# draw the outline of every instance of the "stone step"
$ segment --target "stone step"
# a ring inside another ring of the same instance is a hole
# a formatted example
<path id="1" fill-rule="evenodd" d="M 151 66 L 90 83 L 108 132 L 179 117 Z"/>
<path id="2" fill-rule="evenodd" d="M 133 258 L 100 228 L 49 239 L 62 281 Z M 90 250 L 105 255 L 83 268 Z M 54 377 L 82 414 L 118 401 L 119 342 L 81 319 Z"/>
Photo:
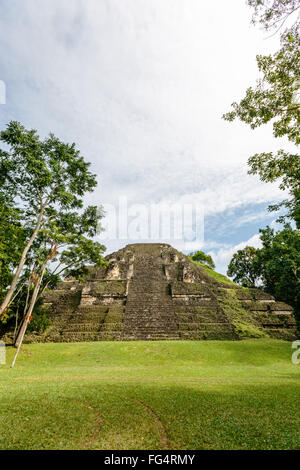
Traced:
<path id="1" fill-rule="evenodd" d="M 168 335 L 170 333 L 176 333 L 177 335 L 178 331 L 176 327 L 176 329 L 170 329 L 167 331 L 163 331 L 159 328 L 154 328 L 148 327 L 150 328 L 144 327 L 146 328 L 132 328 L 130 332 L 126 332 L 125 330 L 125 334 L 131 335 L 134 333 L 140 332 L 142 334 L 152 333 L 159 334 L 164 334 Z"/>
<path id="2" fill-rule="evenodd" d="M 142 259 L 137 259 L 135 265 L 134 273 L 129 285 L 129 290 L 126 307 L 124 323 L 124 336 L 128 338 L 147 339 L 178 337 L 178 330 L 175 318 L 174 308 L 170 292 L 170 286 L 165 276 L 161 258 L 154 259 L 145 257 Z"/>
<path id="3" fill-rule="evenodd" d="M 227 323 L 182 323 L 178 325 L 178 327 L 179 331 L 183 331 L 187 332 L 196 331 L 203 332 L 208 331 L 213 332 L 213 331 L 217 332 L 224 331 L 232 332 L 233 328 L 231 324 Z"/>
<path id="4" fill-rule="evenodd" d="M 122 339 L 122 332 L 118 331 L 119 332 L 102 332 L 104 333 L 98 332 L 66 332 L 61 335 L 56 339 L 59 341 L 65 342 L 78 341 L 94 341 L 106 339 Z"/>
<path id="5" fill-rule="evenodd" d="M 130 312 L 126 312 L 126 318 L 127 320 L 134 319 L 132 320 L 137 319 L 150 318 L 163 320 L 172 318 L 173 320 L 175 317 L 173 313 L 173 316 L 171 311 L 169 315 L 167 313 L 161 314 L 161 310 L 154 310 L 148 309 L 150 310 L 144 310 L 139 312 L 138 310 L 133 312 L 129 311 Z"/>
<path id="6" fill-rule="evenodd" d="M 156 341 L 165 340 L 165 341 L 172 340 L 180 340 L 181 338 L 177 336 L 172 336 L 168 335 L 164 336 L 157 336 L 153 335 L 143 336 L 136 335 L 134 336 L 127 336 L 123 337 L 123 340 L 130 341 L 153 341 L 158 340 Z"/>
<path id="7" fill-rule="evenodd" d="M 224 315 L 220 314 L 189 314 L 176 314 L 176 321 L 179 323 L 190 323 L 188 322 L 197 323 L 211 323 L 213 322 L 218 323 L 222 322 L 224 323 L 228 323 L 228 319 Z"/>
<path id="8" fill-rule="evenodd" d="M 219 339 L 226 340 L 231 340 L 235 339 L 235 335 L 233 331 L 227 332 L 208 332 L 204 331 L 206 332 L 180 332 L 179 335 L 179 339 L 184 340 L 221 340 Z"/>
<path id="9" fill-rule="evenodd" d="M 89 332 L 93 331 L 97 331 L 102 327 L 103 323 L 73 323 L 75 324 L 70 324 L 65 327 L 63 331 L 63 333 L 68 332 L 80 332 L 85 331 Z"/>

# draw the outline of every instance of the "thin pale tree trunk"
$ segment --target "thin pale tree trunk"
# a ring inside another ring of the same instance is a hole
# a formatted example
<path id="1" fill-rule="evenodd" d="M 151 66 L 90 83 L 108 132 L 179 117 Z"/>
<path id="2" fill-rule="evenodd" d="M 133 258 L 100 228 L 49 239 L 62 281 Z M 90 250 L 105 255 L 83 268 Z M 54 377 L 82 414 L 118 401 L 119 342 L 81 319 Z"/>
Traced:
<path id="1" fill-rule="evenodd" d="M 16 316 L 15 325 L 13 337 L 14 343 L 15 343 L 16 336 L 18 327 L 18 320 L 19 306 L 16 313 Z"/>
<path id="2" fill-rule="evenodd" d="M 38 217 L 36 227 L 24 249 L 17 269 L 14 275 L 13 280 L 4 300 L 3 301 L 0 307 L 0 317 L 7 308 L 11 302 L 19 278 L 24 265 L 26 261 L 27 254 L 39 231 L 42 221 L 43 213 L 45 208 L 45 204 L 41 209 L 40 213 Z"/>
<path id="3" fill-rule="evenodd" d="M 44 291 L 45 291 L 48 286 L 50 282 L 50 279 L 44 286 L 40 292 L 38 296 L 38 300 L 42 295 Z M 66 266 L 60 270 L 57 274 L 57 275 L 61 274 L 64 270 L 68 269 L 68 268 L 73 265 L 71 264 L 70 264 Z M 51 275 L 54 275 L 57 269 L 56 267 L 53 272 L 52 271 Z"/>
<path id="4" fill-rule="evenodd" d="M 23 318 L 25 318 L 28 307 L 29 297 L 30 293 L 30 289 L 32 285 L 32 276 L 34 271 L 33 270 L 30 276 L 27 288 L 27 292 L 25 305 L 23 314 Z M 21 327 L 23 323 L 21 321 L 21 323 L 19 326 L 19 327 L 14 335 L 14 345 L 16 346 L 17 337 L 19 336 L 20 330 Z M 17 328 L 17 325 L 16 326 Z"/>
<path id="5" fill-rule="evenodd" d="M 41 274 L 35 286 L 31 299 L 28 310 L 25 315 L 25 317 L 22 325 L 19 332 L 16 340 L 15 345 L 17 348 L 11 367 L 12 368 L 14 367 L 16 360 L 22 344 L 28 324 L 30 320 L 31 315 L 37 299 L 41 284 L 46 268 L 46 263 L 43 267 Z"/>

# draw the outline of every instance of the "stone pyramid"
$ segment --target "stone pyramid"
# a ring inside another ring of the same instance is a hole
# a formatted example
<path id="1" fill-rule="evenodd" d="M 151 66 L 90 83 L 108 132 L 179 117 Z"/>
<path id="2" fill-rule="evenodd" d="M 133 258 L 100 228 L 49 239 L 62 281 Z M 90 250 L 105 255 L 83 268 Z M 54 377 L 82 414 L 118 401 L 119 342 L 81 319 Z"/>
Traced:
<path id="1" fill-rule="evenodd" d="M 90 268 L 84 284 L 72 279 L 67 279 L 59 285 L 57 289 L 46 293 L 44 297 L 44 304 L 52 325 L 41 335 L 32 333 L 27 335 L 27 341 L 53 341 L 58 342 L 112 340 L 185 340 L 223 339 L 232 340 L 248 337 L 272 337 L 291 340 L 298 336 L 292 308 L 260 290 L 243 288 L 231 282 L 218 282 L 215 273 L 192 261 L 186 256 L 167 244 L 132 244 L 106 257 L 108 264 L 106 268 L 96 269 Z"/>

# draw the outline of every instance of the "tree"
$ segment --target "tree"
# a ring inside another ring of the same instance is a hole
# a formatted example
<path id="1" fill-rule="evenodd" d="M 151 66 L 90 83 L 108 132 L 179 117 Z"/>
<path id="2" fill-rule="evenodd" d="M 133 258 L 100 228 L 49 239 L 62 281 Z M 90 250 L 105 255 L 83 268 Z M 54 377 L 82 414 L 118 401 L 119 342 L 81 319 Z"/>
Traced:
<path id="1" fill-rule="evenodd" d="M 271 211 L 276 211 L 283 207 L 287 209 L 287 214 L 282 216 L 277 219 L 278 222 L 284 222 L 285 218 L 290 218 L 294 220 L 297 228 L 300 228 L 300 157 L 296 154 L 290 154 L 280 150 L 275 157 L 271 152 L 253 156 L 248 161 L 251 168 L 249 171 L 250 174 L 259 174 L 261 180 L 267 182 L 272 182 L 279 179 L 280 181 L 280 189 L 289 191 L 290 198 L 284 200 L 277 204 L 271 205 L 267 208 Z"/>
<path id="2" fill-rule="evenodd" d="M 237 251 L 233 256 L 228 266 L 227 275 L 233 278 L 234 282 L 239 283 L 245 287 L 249 287 L 253 288 L 256 287 L 261 277 L 261 267 L 258 258 L 258 254 L 259 250 L 253 247 L 247 246 L 245 248 Z"/>
<path id="3" fill-rule="evenodd" d="M 32 318 L 33 310 L 38 300 L 40 295 L 52 280 L 54 276 L 58 276 L 63 272 L 72 273 L 73 276 L 78 277 L 87 271 L 86 264 L 92 264 L 97 267 L 101 266 L 103 262 L 102 254 L 105 249 L 103 245 L 90 239 L 85 236 L 87 234 L 91 236 L 95 235 L 99 227 L 98 223 L 102 215 L 95 207 L 90 206 L 80 215 L 74 212 L 70 212 L 58 214 L 56 220 L 49 220 L 46 224 L 40 231 L 35 241 L 33 261 L 33 269 L 29 278 L 28 286 L 28 290 L 32 289 L 32 294 L 27 296 L 23 320 L 15 341 L 15 345 L 17 349 L 12 365 L 13 367 L 23 340 L 26 330 Z M 44 284 L 43 290 L 41 289 L 44 278 L 46 272 L 48 272 L 48 282 Z M 55 266 L 51 270 L 51 264 Z"/>
<path id="4" fill-rule="evenodd" d="M 13 205 L 10 201 L 5 201 L 1 194 L 1 189 L 0 191 L 0 301 L 5 295 L 6 290 L 12 280 L 12 273 L 18 264 L 22 251 L 26 234 L 20 220 L 20 213 Z"/>
<path id="5" fill-rule="evenodd" d="M 0 150 L 0 207 L 1 211 L 0 228 L 7 243 L 0 244 L 0 261 L 7 266 L 6 280 L 2 282 L 2 287 L 7 290 L 0 308 L 0 317 L 7 318 L 13 309 L 23 308 L 23 319 L 16 338 L 17 351 L 13 363 L 14 364 L 35 307 L 40 305 L 43 291 L 57 282 L 61 275 L 70 273 L 78 279 L 87 271 L 86 264 L 97 266 L 103 264 L 103 254 L 105 247 L 92 239 L 101 229 L 100 223 L 103 213 L 95 206 L 89 206 L 83 210 L 83 196 L 88 191 L 92 191 L 97 184 L 95 176 L 89 170 L 89 163 L 85 162 L 74 144 L 70 145 L 61 142 L 52 134 L 42 141 L 34 130 L 29 131 L 16 122 L 11 122 L 5 131 L 1 132 L 0 139 L 8 145 L 9 151 Z M 11 244 L 15 245 L 10 253 Z"/>
<path id="6" fill-rule="evenodd" d="M 233 110 L 223 115 L 224 120 L 232 121 L 237 118 L 249 125 L 253 129 L 269 122 L 273 123 L 273 135 L 277 138 L 285 136 L 297 146 L 300 142 L 300 105 L 299 101 L 300 79 L 300 46 L 299 23 L 295 23 L 292 27 L 283 31 L 281 35 L 281 48 L 275 54 L 266 56 L 258 55 L 257 60 L 258 67 L 261 77 L 257 82 L 256 86 L 247 89 L 245 97 L 239 102 L 232 103 Z M 287 208 L 287 213 L 278 220 L 282 221 L 285 217 L 293 219 L 300 228 L 299 211 L 300 202 L 299 155 L 295 152 L 290 153 L 280 149 L 276 154 L 265 152 L 252 156 L 248 161 L 250 174 L 258 174 L 263 181 L 283 180 L 279 188 L 289 190 L 290 198 L 277 205 L 270 206 L 268 210 L 277 210 L 283 206 Z M 254 8 L 253 22 L 262 24 L 266 30 L 277 28 L 293 13 L 300 10 L 299 0 L 248 0 L 248 4 Z"/>
<path id="7" fill-rule="evenodd" d="M 211 268 L 212 269 L 216 268 L 213 260 L 211 256 L 199 250 L 198 251 L 192 252 L 188 255 L 194 261 L 199 262 L 205 264 Z"/>
<path id="8" fill-rule="evenodd" d="M 286 302 L 294 307 L 298 319 L 300 319 L 300 231 L 292 229 L 291 225 L 286 224 L 283 229 L 276 232 L 273 228 L 260 229 L 260 239 L 262 243 L 262 248 L 258 249 L 250 247 L 240 250 L 234 255 L 229 264 L 227 274 L 237 282 L 247 287 L 256 287 L 259 282 L 262 289 L 274 296 L 278 300 Z"/>
<path id="9" fill-rule="evenodd" d="M 264 289 L 269 293 L 273 295 L 279 300 L 286 302 L 294 307 L 299 319 L 300 319 L 300 231 L 292 229 L 291 225 L 286 224 L 283 230 L 276 232 L 269 227 L 260 230 L 260 236 L 263 246 L 259 253 L 259 261 L 261 268 L 264 285 Z"/>
<path id="10" fill-rule="evenodd" d="M 292 143 L 299 144 L 300 140 L 300 132 L 299 128 L 300 116 L 300 105 L 297 99 L 297 92 L 300 87 L 300 78 L 299 74 L 300 62 L 300 39 L 299 32 L 295 29 L 282 35 L 281 42 L 282 47 L 278 52 L 273 55 L 264 56 L 258 55 L 257 60 L 258 68 L 262 75 L 255 88 L 251 87 L 247 89 L 245 97 L 238 103 L 236 102 L 232 103 L 233 110 L 223 116 L 226 120 L 231 121 L 237 118 L 246 123 L 253 129 L 269 122 L 273 120 L 273 133 L 275 137 L 279 137 L 286 136 Z"/>
<path id="11" fill-rule="evenodd" d="M 293 14 L 300 10 L 299 0 L 248 0 L 248 5 L 254 9 L 254 13 L 252 19 L 252 23 L 255 24 L 260 23 L 267 30 L 274 30 L 274 28 L 276 33 L 282 28 L 288 18 Z"/>
<path id="12" fill-rule="evenodd" d="M 26 240 L 10 286 L 0 307 L 0 316 L 5 312 L 12 299 L 30 250 L 42 227 L 51 220 L 55 220 L 61 211 L 81 210 L 83 206 L 83 195 L 87 192 L 93 190 L 97 184 L 95 176 L 89 170 L 89 163 L 85 162 L 79 151 L 75 148 L 75 144 L 66 144 L 62 142 L 52 134 L 43 140 L 38 137 L 36 130 L 27 130 L 19 123 L 12 120 L 5 131 L 0 132 L 0 140 L 9 146 L 9 151 L 0 150 L 0 174 L 1 192 L 4 197 L 8 196 L 9 200 L 19 201 L 20 211 L 23 226 L 29 234 Z"/>

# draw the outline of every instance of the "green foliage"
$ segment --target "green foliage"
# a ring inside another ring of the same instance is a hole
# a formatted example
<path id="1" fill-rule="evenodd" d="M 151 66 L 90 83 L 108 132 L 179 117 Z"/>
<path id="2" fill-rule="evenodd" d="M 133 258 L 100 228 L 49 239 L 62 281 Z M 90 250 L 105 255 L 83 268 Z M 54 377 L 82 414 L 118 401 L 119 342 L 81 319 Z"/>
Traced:
<path id="1" fill-rule="evenodd" d="M 259 252 L 259 262 L 261 266 L 262 275 L 264 282 L 264 287 L 267 292 L 273 295 L 279 300 L 286 302 L 294 307 L 299 318 L 300 312 L 300 234 L 299 230 L 294 230 L 287 224 L 282 231 L 276 232 L 269 227 L 265 229 L 260 230 L 263 247 Z"/>
<path id="2" fill-rule="evenodd" d="M 56 214 L 55 219 L 48 220 L 40 231 L 33 246 L 31 257 L 33 262 L 38 265 L 42 265 L 47 262 L 48 269 L 53 265 L 53 276 L 63 273 L 65 275 L 74 277 L 80 280 L 87 272 L 86 265 L 92 265 L 98 267 L 105 264 L 102 257 L 105 247 L 98 242 L 93 241 L 90 237 L 94 236 L 99 228 L 99 222 L 102 217 L 96 206 L 90 206 L 80 213 L 76 211 L 62 211 Z M 48 281 L 51 282 L 51 277 Z"/>
<path id="3" fill-rule="evenodd" d="M 262 242 L 262 248 L 258 249 L 247 247 L 243 250 L 239 250 L 233 257 L 229 265 L 228 271 L 228 275 L 234 276 L 235 280 L 245 285 L 252 282 L 253 287 L 257 278 L 261 280 L 263 289 L 278 300 L 285 302 L 293 306 L 299 319 L 300 309 L 300 234 L 299 230 L 293 230 L 289 224 L 286 224 L 283 230 L 276 232 L 269 227 L 260 230 L 260 238 Z"/>
<path id="4" fill-rule="evenodd" d="M 300 37 L 299 33 L 296 29 L 287 33 L 282 36 L 282 46 L 280 50 L 273 55 L 263 56 L 257 56 L 257 62 L 259 71 L 262 75 L 255 88 L 251 87 L 247 89 L 245 97 L 239 103 L 235 102 L 232 104 L 233 110 L 223 116 L 225 120 L 232 121 L 237 118 L 246 123 L 253 129 L 269 122 L 273 120 L 273 133 L 275 137 L 279 137 L 286 136 L 288 139 L 296 144 L 300 144 L 300 131 L 299 127 L 300 119 L 300 106 L 297 100 L 297 93 L 300 88 Z"/>
<path id="5" fill-rule="evenodd" d="M 237 118 L 254 129 L 269 122 L 273 124 L 273 134 L 276 138 L 286 137 L 297 146 L 300 142 L 300 105 L 299 101 L 300 79 L 300 45 L 299 22 L 295 21 L 293 25 L 281 32 L 281 47 L 275 54 L 265 56 L 257 55 L 257 64 L 261 76 L 255 87 L 248 88 L 245 96 L 239 103 L 233 102 L 231 111 L 223 116 L 224 120 L 232 121 Z M 255 285 L 256 280 L 261 279 L 264 289 L 275 297 L 292 305 L 299 314 L 300 306 L 299 280 L 300 258 L 299 231 L 292 229 L 290 225 L 285 225 L 284 230 L 275 233 L 270 227 L 260 231 L 263 247 L 259 251 L 249 247 L 235 254 L 229 265 L 228 274 L 244 285 Z M 300 158 L 298 153 L 279 150 L 276 154 L 265 152 L 252 156 L 248 161 L 250 174 L 258 174 L 262 181 L 271 182 L 279 180 L 281 189 L 289 192 L 289 198 L 278 204 L 269 206 L 269 210 L 275 211 L 285 206 L 287 213 L 279 217 L 278 222 L 284 222 L 285 218 L 293 219 L 298 229 L 300 228 Z M 248 5 L 254 8 L 253 23 L 259 23 L 267 30 L 279 31 L 289 17 L 300 10 L 299 0 L 248 0 Z"/>
<path id="6" fill-rule="evenodd" d="M 247 338 L 258 338 L 267 337 L 267 335 L 259 325 L 258 325 L 253 317 L 253 314 L 249 310 L 244 307 L 242 303 L 237 297 L 236 289 L 230 289 L 226 288 L 222 290 L 222 294 L 218 299 L 224 311 L 228 318 L 230 318 L 235 329 L 235 333 L 237 334 L 240 339 Z"/>
<path id="7" fill-rule="evenodd" d="M 246 246 L 245 248 L 237 251 L 233 256 L 228 266 L 227 275 L 233 278 L 234 282 L 239 283 L 245 287 L 256 287 L 261 275 L 260 269 L 260 265 L 258 261 L 257 254 L 259 250 L 250 246 Z"/>
<path id="8" fill-rule="evenodd" d="M 13 205 L 9 200 L 5 201 L 1 193 L 1 187 L 0 189 L 0 302 L 4 295 L 7 287 L 10 283 L 12 278 L 12 273 L 19 261 L 25 242 L 26 232 L 21 223 L 21 212 L 13 206 Z"/>
<path id="9" fill-rule="evenodd" d="M 258 54 L 257 59 L 258 68 L 261 75 L 255 87 L 249 87 L 244 98 L 239 102 L 232 103 L 232 110 L 222 116 L 225 120 L 232 121 L 237 118 L 249 125 L 253 129 L 272 121 L 273 134 L 276 138 L 281 137 L 286 137 L 297 146 L 300 142 L 300 105 L 299 101 L 300 83 L 300 44 L 299 23 L 295 23 L 291 28 L 284 30 L 281 36 L 281 48 L 275 54 L 264 56 Z M 280 179 L 280 189 L 289 190 L 290 198 L 276 205 L 270 206 L 268 210 L 277 210 L 282 207 L 287 208 L 287 214 L 277 219 L 282 222 L 287 217 L 295 220 L 296 224 L 300 228 L 300 181 L 299 174 L 300 156 L 295 152 L 287 152 L 281 149 L 276 154 L 265 152 L 253 156 L 247 161 L 250 167 L 249 174 L 259 174 L 261 181 L 271 182 Z M 254 8 L 253 22 L 262 24 L 268 30 L 280 27 L 291 14 L 300 9 L 299 0 L 248 0 L 248 4 Z"/>
<path id="10" fill-rule="evenodd" d="M 49 319 L 48 320 L 47 312 L 43 309 L 35 309 L 35 311 L 32 319 L 28 326 L 28 331 L 31 332 L 36 332 L 41 333 L 45 331 L 50 325 L 51 323 Z"/>
<path id="11" fill-rule="evenodd" d="M 29 219 L 39 213 L 41 206 L 45 205 L 45 211 L 50 216 L 56 215 L 58 209 L 82 208 L 83 204 L 82 197 L 85 192 L 93 190 L 97 183 L 95 175 L 89 171 L 90 164 L 85 161 L 76 148 L 74 143 L 70 145 L 62 142 L 52 134 L 43 140 L 38 137 L 36 130 L 26 130 L 19 122 L 11 121 L 5 131 L 0 132 L 0 140 L 10 147 L 10 151 L 1 151 L 0 156 L 1 174 L 5 176 L 2 182 L 2 189 L 7 191 L 19 197 Z"/>
<path id="12" fill-rule="evenodd" d="M 97 294 L 103 294 L 108 293 L 111 295 L 125 295 L 126 293 L 126 281 L 120 280 L 116 280 L 112 281 L 108 280 L 102 280 L 104 281 L 99 281 L 97 284 Z"/>
<path id="13" fill-rule="evenodd" d="M 201 263 L 196 262 L 192 260 L 192 262 L 200 266 L 205 270 L 207 274 L 216 280 L 221 283 L 230 284 L 235 284 L 234 282 L 222 274 L 219 273 L 210 268 L 206 265 Z"/>
<path id="14" fill-rule="evenodd" d="M 0 134 L 0 139 L 10 150 L 0 150 L 0 201 L 9 201 L 2 212 L 0 223 L 0 235 L 7 230 L 0 244 L 0 265 L 6 263 L 5 281 L 0 279 L 0 296 L 11 283 L 1 307 L 0 318 L 4 318 L 8 312 L 4 305 L 11 301 L 13 294 L 24 280 L 26 285 L 37 285 L 38 279 L 42 282 L 41 290 L 55 284 L 57 277 L 64 272 L 78 278 L 85 273 L 85 263 L 99 266 L 104 262 L 102 257 L 105 247 L 92 239 L 101 229 L 100 221 L 103 216 L 103 211 L 95 206 L 84 207 L 83 198 L 86 192 L 92 192 L 97 184 L 96 176 L 89 171 L 90 164 L 85 161 L 76 148 L 74 143 L 70 145 L 62 142 L 52 134 L 42 140 L 37 134 L 36 130 L 27 130 L 20 123 L 13 121 Z M 45 273 L 47 278 L 46 284 L 42 281 Z M 17 271 L 12 275 L 17 266 Z"/>
<path id="15" fill-rule="evenodd" d="M 252 19 L 253 24 L 260 23 L 267 30 L 275 29 L 277 31 L 282 27 L 287 19 L 295 12 L 300 9 L 299 0 L 248 0 L 248 5 L 254 9 L 254 13 Z"/>
<path id="16" fill-rule="evenodd" d="M 283 201 L 278 204 L 269 206 L 269 211 L 277 211 L 283 206 L 287 208 L 288 210 L 287 216 L 295 220 L 297 228 L 300 228 L 300 158 L 298 154 L 290 154 L 281 150 L 274 156 L 272 152 L 268 153 L 257 154 L 251 157 L 248 161 L 250 167 L 249 174 L 258 174 L 263 182 L 273 182 L 280 179 L 280 189 L 287 191 L 289 190 L 290 198 Z M 282 216 L 277 220 L 282 223 L 286 217 L 286 216 Z"/>
<path id="17" fill-rule="evenodd" d="M 28 286 L 26 279 L 27 274 L 25 272 L 20 281 L 19 285 L 22 286 L 18 294 L 8 308 L 6 314 L 2 316 L 1 321 L 5 324 L 7 329 L 13 329 L 16 323 L 16 321 L 19 327 L 26 309 L 27 296 L 30 300 L 34 286 L 32 285 Z M 48 319 L 47 314 L 48 313 L 43 304 L 43 298 L 39 296 L 35 304 L 32 314 L 32 319 L 28 327 L 29 331 L 35 331 L 42 332 L 49 326 L 50 322 Z M 54 289 L 61 280 L 61 279 L 58 275 L 54 275 L 48 270 L 47 270 L 41 285 L 41 290 L 47 289 Z"/>
<path id="18" fill-rule="evenodd" d="M 262 338 L 267 337 L 266 333 L 262 329 L 255 325 L 245 321 L 235 319 L 233 322 L 235 329 L 236 332 L 240 338 Z"/>
<path id="19" fill-rule="evenodd" d="M 216 268 L 215 267 L 215 264 L 211 256 L 207 254 L 206 255 L 203 251 L 197 250 L 199 251 L 191 252 L 188 256 L 194 261 L 199 262 L 206 265 L 212 269 Z"/>

